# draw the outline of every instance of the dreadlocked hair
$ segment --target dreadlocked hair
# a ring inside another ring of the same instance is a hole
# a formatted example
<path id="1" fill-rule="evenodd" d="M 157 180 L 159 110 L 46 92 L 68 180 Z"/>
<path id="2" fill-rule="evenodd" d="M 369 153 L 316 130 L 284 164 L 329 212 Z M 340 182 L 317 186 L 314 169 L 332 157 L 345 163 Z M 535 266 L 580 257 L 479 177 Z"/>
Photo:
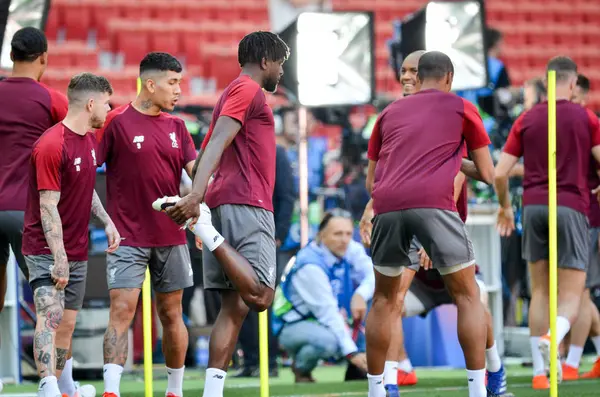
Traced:
<path id="1" fill-rule="evenodd" d="M 238 49 L 238 61 L 241 67 L 247 64 L 261 64 L 263 57 L 268 61 L 276 62 L 279 61 L 286 61 L 290 55 L 290 50 L 286 43 L 275 33 L 263 31 L 256 31 L 247 35 L 240 41 Z"/>

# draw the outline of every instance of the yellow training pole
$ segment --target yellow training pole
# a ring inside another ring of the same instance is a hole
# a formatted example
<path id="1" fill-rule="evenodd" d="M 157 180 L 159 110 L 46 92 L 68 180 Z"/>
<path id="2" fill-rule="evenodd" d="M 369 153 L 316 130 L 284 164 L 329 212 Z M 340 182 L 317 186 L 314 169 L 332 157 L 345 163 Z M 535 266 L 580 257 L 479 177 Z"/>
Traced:
<path id="1" fill-rule="evenodd" d="M 550 397 L 558 397 L 557 378 L 557 364 L 558 351 L 556 332 L 557 306 L 557 191 L 556 166 L 556 71 L 548 71 L 548 166 L 549 200 L 549 282 L 549 315 L 551 343 L 550 348 Z"/>
<path id="2" fill-rule="evenodd" d="M 267 311 L 259 312 L 259 358 L 260 380 L 260 397 L 269 397 L 269 370 L 268 337 L 268 316 Z"/>
<path id="3" fill-rule="evenodd" d="M 142 289 L 143 321 L 144 364 L 145 397 L 153 397 L 153 363 L 152 358 L 153 354 L 152 347 L 152 303 L 151 296 L 150 273 L 148 268 L 145 273 L 145 277 Z M 139 94 L 143 83 L 139 77 L 137 80 L 137 93 Z"/>

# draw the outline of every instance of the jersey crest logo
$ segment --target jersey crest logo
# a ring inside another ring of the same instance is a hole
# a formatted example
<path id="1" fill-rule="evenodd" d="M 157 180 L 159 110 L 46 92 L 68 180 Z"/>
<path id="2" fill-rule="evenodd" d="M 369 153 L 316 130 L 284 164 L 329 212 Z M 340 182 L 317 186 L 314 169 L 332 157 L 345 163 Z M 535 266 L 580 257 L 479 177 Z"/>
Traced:
<path id="1" fill-rule="evenodd" d="M 93 160 L 94 165 L 96 165 L 97 161 L 96 158 L 96 154 L 94 148 L 93 150 L 92 148 L 91 153 Z"/>
<path id="2" fill-rule="evenodd" d="M 171 132 L 169 135 L 170 138 L 172 142 L 172 148 L 179 148 L 177 140 L 176 134 L 175 132 Z"/>
<path id="3" fill-rule="evenodd" d="M 144 141 L 144 137 L 143 135 L 141 136 L 135 136 L 133 140 L 133 143 L 136 144 L 137 149 L 141 149 L 141 145 Z"/>

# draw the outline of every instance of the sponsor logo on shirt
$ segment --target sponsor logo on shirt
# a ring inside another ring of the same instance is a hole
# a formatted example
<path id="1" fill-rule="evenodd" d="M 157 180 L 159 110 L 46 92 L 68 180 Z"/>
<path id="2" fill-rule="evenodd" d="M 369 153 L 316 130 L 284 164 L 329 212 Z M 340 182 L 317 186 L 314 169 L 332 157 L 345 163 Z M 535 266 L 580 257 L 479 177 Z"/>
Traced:
<path id="1" fill-rule="evenodd" d="M 82 157 L 77 157 L 76 159 L 75 157 L 74 164 L 77 172 L 80 172 L 81 158 Z"/>

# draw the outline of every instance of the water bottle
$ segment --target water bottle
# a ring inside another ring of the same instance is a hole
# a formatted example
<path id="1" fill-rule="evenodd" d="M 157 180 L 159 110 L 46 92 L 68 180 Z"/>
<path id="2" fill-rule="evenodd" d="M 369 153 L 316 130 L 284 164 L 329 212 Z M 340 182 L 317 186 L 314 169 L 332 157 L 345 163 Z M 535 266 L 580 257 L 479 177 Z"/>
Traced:
<path id="1" fill-rule="evenodd" d="M 205 368 L 208 366 L 209 346 L 209 342 L 208 338 L 204 336 L 200 336 L 197 340 L 196 345 L 196 364 L 198 367 Z"/>

